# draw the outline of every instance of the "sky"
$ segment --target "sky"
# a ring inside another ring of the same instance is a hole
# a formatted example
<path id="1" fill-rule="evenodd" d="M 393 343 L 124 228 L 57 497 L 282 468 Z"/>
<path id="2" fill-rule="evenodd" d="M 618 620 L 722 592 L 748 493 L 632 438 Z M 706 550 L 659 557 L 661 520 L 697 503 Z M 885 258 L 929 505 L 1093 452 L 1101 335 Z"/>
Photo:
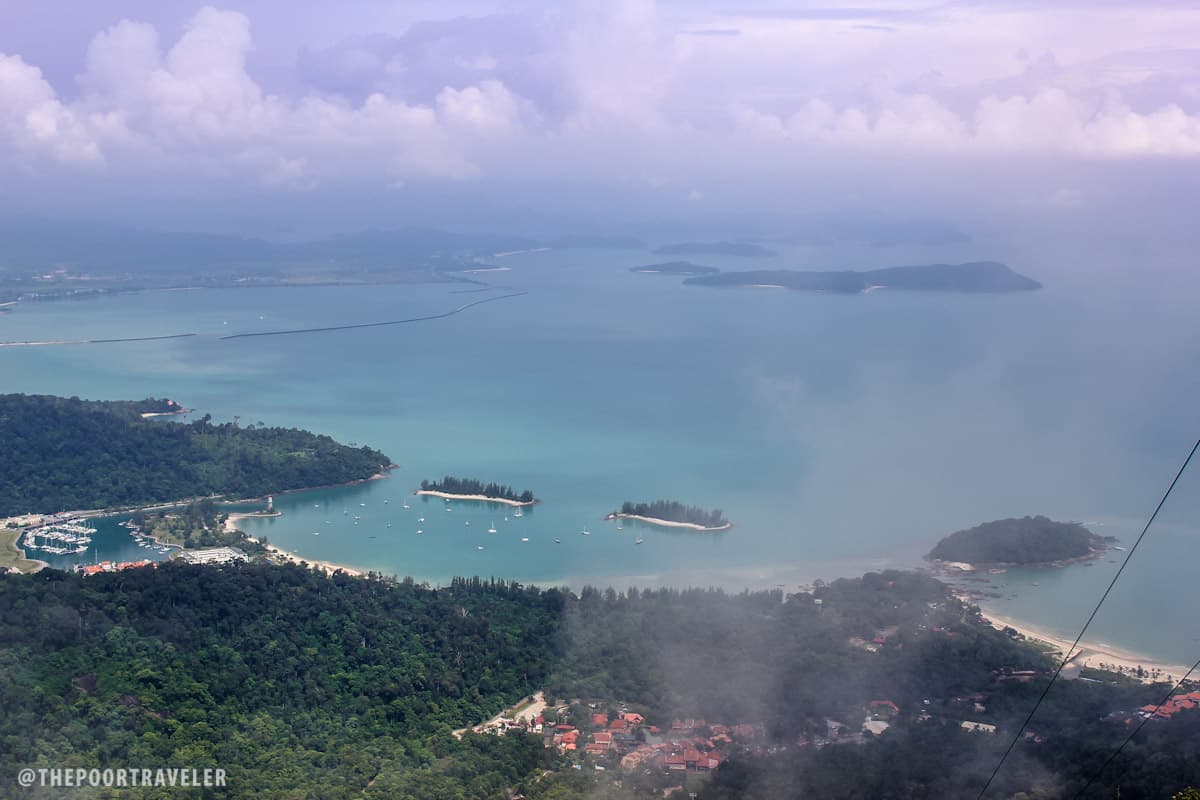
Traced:
<path id="1" fill-rule="evenodd" d="M 973 2 L 713 0 L 533 3 L 352 0 L 332 5 L 260 0 L 213 5 L 131 0 L 0 5 L 0 213 L 64 214 L 219 228 L 233 222 L 268 232 L 295 221 L 336 230 L 414 221 L 469 229 L 510 225 L 613 226 L 638 216 L 712 216 L 854 208 L 952 216 L 963 211 L 1032 219 L 1079 212 L 1174 218 L 1200 175 L 1200 5 L 1149 0 L 977 0 Z"/>

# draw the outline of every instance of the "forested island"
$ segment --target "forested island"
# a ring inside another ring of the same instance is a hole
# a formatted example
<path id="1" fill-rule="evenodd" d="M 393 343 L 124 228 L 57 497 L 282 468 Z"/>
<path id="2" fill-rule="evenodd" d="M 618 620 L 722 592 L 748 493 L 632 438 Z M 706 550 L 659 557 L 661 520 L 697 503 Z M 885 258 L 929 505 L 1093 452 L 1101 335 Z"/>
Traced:
<path id="1" fill-rule="evenodd" d="M 1115 539 L 1094 534 L 1081 524 L 1058 522 L 1041 515 L 993 521 L 953 533 L 939 541 L 927 557 L 932 560 L 980 565 L 1048 565 L 1096 557 L 1111 545 Z"/>
<path id="2" fill-rule="evenodd" d="M 606 515 L 605 520 L 629 518 L 652 524 L 671 527 L 683 527 L 695 530 L 708 531 L 717 531 L 728 530 L 733 524 L 727 520 L 720 509 L 708 510 L 694 506 L 688 506 L 677 501 L 658 500 L 648 503 L 624 502 L 620 510 Z"/>
<path id="3" fill-rule="evenodd" d="M 48 396 L 0 394 L 0 449 L 6 465 L 0 472 L 0 516 L 146 505 L 212 495 L 236 499 L 365 480 L 386 471 L 392 462 L 385 454 L 367 447 L 351 447 L 307 431 L 254 424 L 214 423 L 208 414 L 188 424 L 144 419 L 141 414 L 163 406 L 163 401 L 93 401 Z"/>
<path id="4" fill-rule="evenodd" d="M 87 577 L 48 569 L 34 576 L 0 575 L 0 781 L 28 765 L 184 764 L 228 770 L 228 787 L 204 791 L 213 799 L 288 797 L 493 800 L 521 795 L 528 800 L 659 800 L 680 784 L 700 800 L 763 800 L 781 797 L 970 797 L 976 793 L 1044 687 L 1056 662 L 1042 651 L 989 625 L 929 576 L 902 572 L 871 573 L 789 594 L 779 591 L 539 589 L 496 580 L 458 579 L 437 589 L 405 580 L 325 575 L 293 565 L 196 566 L 172 563 Z M 1091 670 L 1088 681 L 1058 681 L 992 787 L 996 797 L 1073 797 L 1137 722 L 1139 707 L 1160 701 L 1166 689 Z M 1152 720 L 1094 785 L 1094 797 L 1168 797 L 1196 780 L 1194 754 L 1200 743 L 1200 711 Z M 475 724 L 539 691 L 548 698 L 542 729 L 455 738 L 450 731 Z M 584 744 L 606 730 L 610 745 L 585 749 Z M 122 797 L 159 797 L 162 791 L 128 789 Z M 632 733 L 607 722 L 620 716 L 634 721 Z M 704 749 L 706 767 L 699 770 L 693 748 Z M 648 756 L 631 769 L 626 753 Z M 676 768 L 663 761 L 677 751 Z"/>
<path id="5" fill-rule="evenodd" d="M 672 261 L 633 267 L 628 271 L 635 273 L 652 274 L 686 275 L 693 276 L 715 274 L 721 272 L 718 268 L 696 264 L 686 261 Z"/>
<path id="6" fill-rule="evenodd" d="M 419 490 L 414 494 L 442 497 L 448 499 L 472 500 L 496 502 L 517 506 L 533 505 L 538 502 L 531 490 L 526 489 L 518 493 L 513 487 L 492 482 L 488 483 L 473 479 L 446 476 L 439 481 L 422 480 Z"/>
<path id="7" fill-rule="evenodd" d="M 716 242 L 687 242 L 660 246 L 652 251 L 661 255 L 717 255 L 756 258 L 769 257 L 777 254 L 774 251 L 757 244 L 742 242 L 720 241 Z"/>
<path id="8" fill-rule="evenodd" d="M 822 271 L 764 270 L 724 272 L 687 278 L 685 284 L 717 287 L 746 286 L 787 288 L 795 290 L 853 294 L 876 289 L 888 289 L 918 291 L 944 291 L 978 293 L 996 293 L 1038 290 L 1042 284 L 1012 270 L 1003 263 L 983 261 L 955 265 L 943 264 L 896 267 L 863 271 Z"/>

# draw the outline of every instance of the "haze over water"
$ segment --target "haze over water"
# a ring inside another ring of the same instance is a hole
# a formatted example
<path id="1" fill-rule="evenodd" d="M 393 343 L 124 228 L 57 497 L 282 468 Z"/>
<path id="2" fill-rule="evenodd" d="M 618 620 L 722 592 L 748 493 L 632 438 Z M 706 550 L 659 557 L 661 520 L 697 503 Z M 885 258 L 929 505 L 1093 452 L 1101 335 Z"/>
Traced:
<path id="1" fill-rule="evenodd" d="M 845 297 L 773 290 L 719 290 L 682 286 L 678 278 L 627 273 L 631 266 L 662 260 L 642 250 L 525 253 L 493 260 L 513 269 L 475 277 L 530 294 L 479 306 L 447 319 L 372 329 L 221 340 L 225 334 L 401 319 L 447 311 L 488 294 L 461 294 L 466 285 L 335 287 L 162 292 L 26 305 L 0 319 L 0 341 L 196 334 L 194 338 L 146 343 L 0 349 L 4 390 L 109 399 L 166 396 L 218 419 L 301 427 L 382 450 L 400 465 L 386 481 L 277 497 L 282 518 L 241 522 L 243 529 L 303 556 L 434 581 L 473 574 L 547 583 L 794 586 L 889 566 L 912 566 L 943 535 L 993 518 L 1038 514 L 1096 524 L 1092 530 L 1131 542 L 1191 444 L 1198 350 L 1194 314 L 1168 286 L 1087 292 L 1055 264 L 1009 260 L 1010 266 L 1047 284 L 1039 293 L 979 296 L 878 292 Z M 1186 617 L 1191 566 L 1181 555 L 1193 537 L 1198 479 L 1187 478 L 1095 626 L 1105 640 L 1163 658 L 1194 660 L 1200 626 Z M 996 609 L 1067 633 L 1080 623 L 1116 566 L 1105 559 L 1090 567 L 996 576 Z M 623 501 L 660 498 L 723 509 L 736 527 L 726 534 L 697 534 L 600 521 Z M 419 481 L 448 473 L 532 488 L 544 502 L 517 520 L 507 508 L 410 498 Z M 770 260 L 776 266 L 864 268 L 980 258 L 978 245 L 925 250 L 799 251 Z M 763 262 L 699 257 L 695 261 L 728 268 L 757 268 Z"/>

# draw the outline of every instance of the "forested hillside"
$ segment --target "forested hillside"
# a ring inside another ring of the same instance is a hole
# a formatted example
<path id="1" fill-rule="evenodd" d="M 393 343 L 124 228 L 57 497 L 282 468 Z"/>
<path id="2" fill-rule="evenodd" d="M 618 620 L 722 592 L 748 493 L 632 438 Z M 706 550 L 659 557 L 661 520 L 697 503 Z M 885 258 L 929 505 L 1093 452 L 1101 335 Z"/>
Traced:
<path id="1" fill-rule="evenodd" d="M 520 739 L 458 744 L 448 734 L 452 728 L 482 719 L 537 687 L 549 672 L 553 654 L 544 644 L 553 641 L 563 599 L 558 592 L 528 591 L 501 584 L 464 581 L 440 590 L 339 576 L 331 579 L 297 567 L 205 568 L 176 564 L 85 578 L 53 571 L 0 579 L 0 731 L 4 786 L 12 786 L 15 766 L 46 761 L 56 765 L 183 764 L 225 768 L 230 774 L 226 798 L 357 797 L 374 778 L 376 798 L 454 796 L 433 790 L 451 778 L 408 772 L 456 754 L 453 786 L 478 784 L 478 797 L 491 797 L 546 758 L 540 742 Z"/>
<path id="2" fill-rule="evenodd" d="M 328 577 L 294 566 L 199 567 L 173 564 L 88 577 L 52 571 L 0 577 L 0 783 L 24 765 L 184 764 L 227 769 L 230 785 L 207 796 L 247 798 L 452 798 L 498 800 L 522 793 L 529 800 L 658 798 L 682 780 L 702 798 L 846 797 L 915 798 L 973 796 L 1040 693 L 1054 662 L 1042 652 L 986 624 L 931 577 L 906 572 L 874 573 L 785 598 L 780 592 L 584 590 L 579 594 L 470 579 L 437 589 L 378 578 Z M 587 731 L 590 709 L 633 707 L 651 723 L 670 729 L 674 718 L 696 718 L 701 739 L 722 726 L 748 726 L 760 732 L 754 745 L 726 750 L 720 767 L 707 775 L 621 769 L 620 759 L 546 748 L 540 735 L 450 736 L 539 689 L 573 709 L 569 721 Z M 1071 797 L 1138 720 L 1137 708 L 1160 700 L 1165 689 L 1095 672 L 1087 680 L 1057 683 L 997 782 L 997 797 Z M 1200 747 L 1200 709 L 1149 726 L 1089 796 L 1166 797 L 1195 780 L 1194 755 Z M 859 731 L 864 719 L 882 702 L 891 726 L 877 738 Z M 965 720 L 997 727 L 995 734 L 963 730 Z"/>
<path id="3" fill-rule="evenodd" d="M 160 405 L 153 400 L 106 402 L 28 395 L 0 395 L 0 449 L 6 464 L 0 472 L 0 516 L 153 503 L 214 494 L 240 498 L 365 479 L 385 469 L 391 460 L 378 450 L 345 446 L 329 437 L 295 429 L 213 422 L 208 415 L 189 423 L 142 419 L 139 412 Z"/>

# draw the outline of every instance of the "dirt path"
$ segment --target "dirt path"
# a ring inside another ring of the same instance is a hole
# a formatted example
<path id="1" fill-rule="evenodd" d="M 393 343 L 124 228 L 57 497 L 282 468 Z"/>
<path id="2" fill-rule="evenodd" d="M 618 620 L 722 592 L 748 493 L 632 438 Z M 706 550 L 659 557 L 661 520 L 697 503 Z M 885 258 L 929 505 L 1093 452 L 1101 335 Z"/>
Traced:
<path id="1" fill-rule="evenodd" d="M 498 726 L 502 720 L 510 720 L 516 722 L 523 720 L 531 721 L 544 712 L 547 707 L 544 692 L 540 691 L 531 696 L 524 698 L 515 705 L 504 710 L 490 719 L 472 728 L 463 728 L 451 732 L 456 738 L 460 738 L 469 730 L 479 733 L 490 727 Z"/>

